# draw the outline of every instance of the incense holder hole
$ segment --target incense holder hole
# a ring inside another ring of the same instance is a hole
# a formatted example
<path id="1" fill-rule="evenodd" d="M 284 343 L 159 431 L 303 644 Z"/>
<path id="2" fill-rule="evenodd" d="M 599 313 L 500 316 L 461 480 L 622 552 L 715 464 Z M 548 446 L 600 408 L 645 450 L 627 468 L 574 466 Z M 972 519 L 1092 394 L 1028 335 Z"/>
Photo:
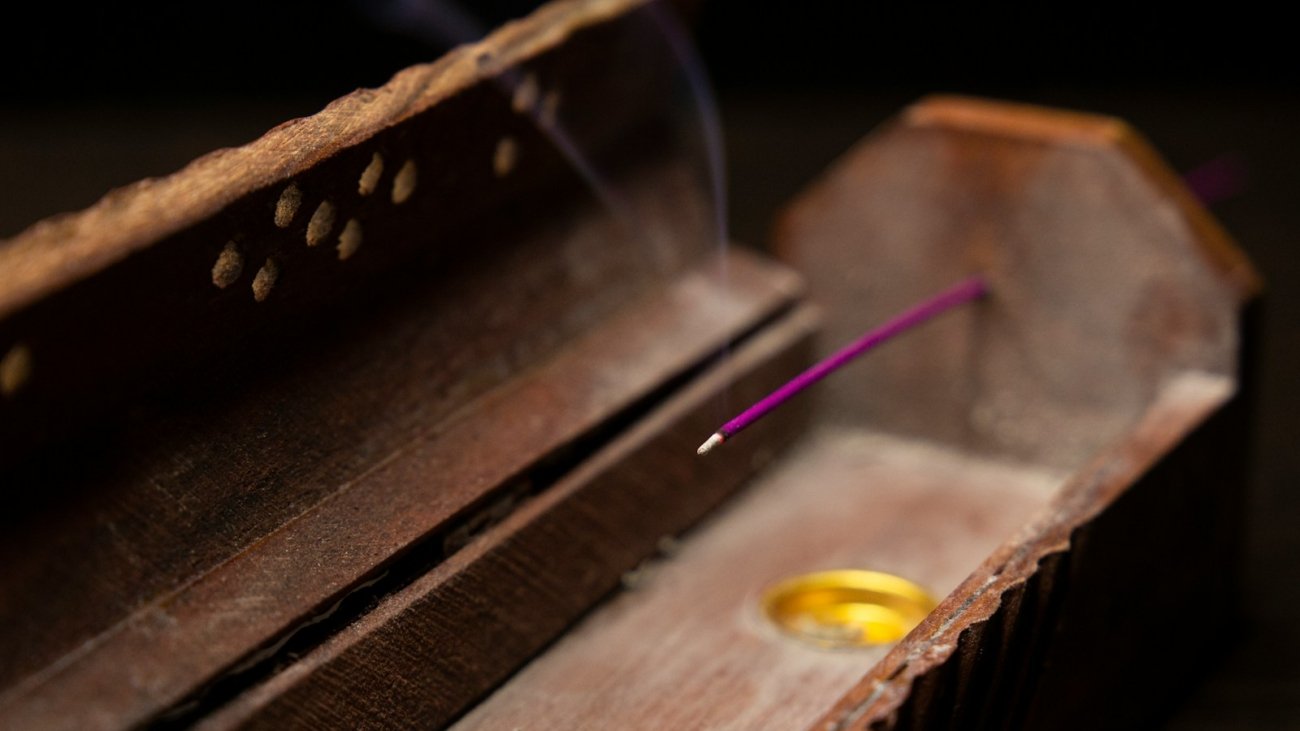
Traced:
<path id="1" fill-rule="evenodd" d="M 31 350 L 25 345 L 20 343 L 12 346 L 0 361 L 0 393 L 5 397 L 12 397 L 20 391 L 30 378 L 33 368 Z"/>
<path id="2" fill-rule="evenodd" d="M 306 234 L 306 242 L 308 246 L 316 246 L 326 239 L 334 225 L 335 215 L 334 206 L 327 200 L 321 202 L 313 214 L 308 224 Z"/>
<path id="3" fill-rule="evenodd" d="M 218 256 L 211 273 L 212 282 L 218 288 L 223 289 L 236 282 L 243 270 L 243 257 L 234 243 L 229 241 Z"/>
<path id="4" fill-rule="evenodd" d="M 528 73 L 514 90 L 511 103 L 513 111 L 520 114 L 528 113 L 536 106 L 539 95 L 539 86 L 535 74 Z"/>
<path id="5" fill-rule="evenodd" d="M 340 235 L 337 247 L 338 257 L 340 261 L 350 258 L 357 250 L 360 246 L 362 241 L 362 231 L 360 223 L 357 219 L 349 219 L 345 225 Z"/>
<path id="6" fill-rule="evenodd" d="M 383 171 L 384 165 L 383 157 L 378 153 L 374 153 L 369 163 L 361 174 L 358 183 L 358 191 L 361 196 L 369 196 L 376 190 Z"/>
<path id="7" fill-rule="evenodd" d="M 510 174 L 515 166 L 518 154 L 517 144 L 513 137 L 504 137 L 497 143 L 493 159 L 493 166 L 495 174 L 499 177 L 504 177 Z"/>
<path id="8" fill-rule="evenodd" d="M 252 283 L 252 289 L 255 301 L 262 302 L 266 300 L 275 284 L 279 273 L 279 268 L 274 260 L 268 258 L 264 264 L 257 272 Z"/>
<path id="9" fill-rule="evenodd" d="M 542 98 L 539 116 L 539 121 L 542 126 L 548 128 L 554 128 L 557 122 L 560 100 L 560 92 L 557 90 L 550 90 Z"/>
<path id="10" fill-rule="evenodd" d="M 301 189 L 295 184 L 290 184 L 282 193 L 277 202 L 274 215 L 274 222 L 277 227 L 284 228 L 289 226 L 296 214 L 301 204 L 302 196 Z"/>
<path id="11" fill-rule="evenodd" d="M 938 605 L 928 592 L 907 579 L 882 572 L 848 569 L 817 572 L 796 576 L 781 582 L 766 591 L 761 599 L 762 615 L 784 634 L 820 648 L 842 649 L 893 644 L 900 640 Z"/>
<path id="12" fill-rule="evenodd" d="M 417 169 L 413 160 L 407 160 L 394 177 L 391 196 L 393 204 L 401 204 L 408 200 L 414 192 L 417 181 Z"/>

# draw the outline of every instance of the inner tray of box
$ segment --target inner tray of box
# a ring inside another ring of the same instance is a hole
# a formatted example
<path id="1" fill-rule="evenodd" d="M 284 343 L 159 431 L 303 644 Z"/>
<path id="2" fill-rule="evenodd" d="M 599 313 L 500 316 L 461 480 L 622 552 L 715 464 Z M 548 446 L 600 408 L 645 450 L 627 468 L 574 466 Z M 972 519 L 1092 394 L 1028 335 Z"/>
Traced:
<path id="1" fill-rule="evenodd" d="M 761 615 L 762 590 L 792 575 L 817 569 L 872 568 L 911 579 L 941 598 L 956 588 L 1006 537 L 1014 534 L 1048 504 L 1063 477 L 1041 468 L 983 458 L 933 444 L 860 429 L 827 427 L 812 432 L 704 526 L 683 538 L 679 547 L 635 572 L 626 590 L 608 602 L 454 726 L 461 731 L 504 728 L 559 729 L 595 727 L 615 721 L 627 728 L 791 729 L 809 726 L 886 654 L 889 646 L 825 650 L 780 633 Z"/>

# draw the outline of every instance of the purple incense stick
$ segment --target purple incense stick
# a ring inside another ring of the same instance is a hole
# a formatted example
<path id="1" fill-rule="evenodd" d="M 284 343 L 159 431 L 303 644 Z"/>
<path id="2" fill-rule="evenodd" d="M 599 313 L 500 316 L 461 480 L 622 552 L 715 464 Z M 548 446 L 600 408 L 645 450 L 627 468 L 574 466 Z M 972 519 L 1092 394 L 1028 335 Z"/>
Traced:
<path id="1" fill-rule="evenodd" d="M 1239 154 L 1229 153 L 1216 158 L 1184 174 L 1183 178 L 1184 182 L 1196 198 L 1206 205 L 1213 205 L 1241 194 L 1248 187 L 1249 175 L 1246 163 Z"/>
<path id="2" fill-rule="evenodd" d="M 898 315 L 803 372 L 726 423 L 697 449 L 698 454 L 704 454 L 749 426 L 797 394 L 858 357 L 893 337 L 954 307 L 985 295 L 989 291 L 982 277 L 976 276 L 965 280 Z"/>

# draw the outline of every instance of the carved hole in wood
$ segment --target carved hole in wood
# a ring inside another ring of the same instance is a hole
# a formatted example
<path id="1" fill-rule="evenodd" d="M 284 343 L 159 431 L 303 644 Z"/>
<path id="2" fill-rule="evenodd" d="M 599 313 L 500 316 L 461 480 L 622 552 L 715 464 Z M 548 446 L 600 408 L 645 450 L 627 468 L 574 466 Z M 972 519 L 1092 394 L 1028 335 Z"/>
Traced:
<path id="1" fill-rule="evenodd" d="M 27 382 L 31 376 L 33 366 L 30 348 L 21 343 L 12 346 L 0 362 L 0 394 L 6 397 L 11 397 L 17 394 Z"/>
<path id="2" fill-rule="evenodd" d="M 408 200 L 415 190 L 417 179 L 417 169 L 414 161 L 408 159 L 394 177 L 391 197 L 394 204 L 400 204 Z"/>
<path id="3" fill-rule="evenodd" d="M 326 200 L 320 203 L 309 221 L 306 233 L 306 242 L 308 246 L 315 246 L 324 241 L 334 227 L 335 211 L 333 204 Z"/>
<path id="4" fill-rule="evenodd" d="M 363 196 L 368 196 L 373 193 L 376 189 L 384 168 L 384 163 L 382 155 L 378 153 L 374 153 L 369 163 L 361 174 L 358 183 L 358 192 Z"/>
<path id="5" fill-rule="evenodd" d="M 228 242 L 219 255 L 213 266 L 211 275 L 213 284 L 219 288 L 223 289 L 236 281 L 242 273 L 243 267 L 243 257 L 234 242 Z"/>
<path id="6" fill-rule="evenodd" d="M 301 203 L 302 195 L 300 188 L 294 183 L 285 188 L 277 202 L 274 217 L 275 225 L 280 228 L 286 228 L 292 221 Z"/>
<path id="7" fill-rule="evenodd" d="M 340 235 L 337 247 L 338 257 L 340 261 L 345 260 L 352 256 L 357 250 L 361 244 L 362 240 L 362 231 L 360 223 L 357 219 L 353 218 L 348 220 L 343 229 Z"/>
<path id="8" fill-rule="evenodd" d="M 495 150 L 493 161 L 493 166 L 495 173 L 498 177 L 504 177 L 512 171 L 516 163 L 518 152 L 516 141 L 511 137 L 504 137 L 498 143 Z"/>
<path id="9" fill-rule="evenodd" d="M 262 302 L 268 297 L 278 277 L 279 267 L 273 259 L 268 258 L 264 264 L 255 275 L 252 286 L 255 301 Z"/>
<path id="10" fill-rule="evenodd" d="M 550 128 L 555 126 L 557 122 L 558 110 L 560 102 L 560 92 L 554 89 L 549 91 L 543 96 L 539 117 L 539 121 L 542 126 Z"/>
<path id="11" fill-rule="evenodd" d="M 521 114 L 529 112 L 536 106 L 539 94 L 538 82 L 535 74 L 530 73 L 525 75 L 523 79 L 514 90 L 511 106 L 514 111 Z"/>

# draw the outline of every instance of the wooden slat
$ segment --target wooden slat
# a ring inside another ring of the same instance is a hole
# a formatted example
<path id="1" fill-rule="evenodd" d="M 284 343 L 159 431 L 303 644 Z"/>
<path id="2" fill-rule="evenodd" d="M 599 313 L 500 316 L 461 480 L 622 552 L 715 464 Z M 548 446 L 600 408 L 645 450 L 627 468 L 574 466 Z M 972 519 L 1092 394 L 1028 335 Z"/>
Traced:
<path id="1" fill-rule="evenodd" d="M 118 261 L 219 214 L 232 202 L 260 191 L 268 197 L 257 204 L 270 218 L 282 190 L 280 186 L 373 139 L 382 132 L 393 130 L 494 78 L 506 69 L 527 63 L 559 47 L 583 30 L 620 18 L 641 4 L 635 0 L 568 0 L 552 3 L 527 19 L 509 24 L 477 44 L 461 46 L 434 63 L 414 66 L 401 72 L 382 88 L 362 90 L 335 101 L 319 114 L 283 124 L 252 144 L 207 155 L 172 177 L 143 181 L 114 192 L 87 210 L 42 221 L 0 246 L 0 270 L 8 275 L 0 295 L 0 317 L 6 317 L 48 295 L 95 274 Z M 372 148 L 346 156 L 347 178 L 353 188 L 376 150 Z M 405 159 L 389 157 L 382 181 L 385 193 Z M 312 180 L 297 219 L 303 225 L 313 210 Z M 482 168 L 491 174 L 490 157 L 484 157 Z"/>
<path id="2" fill-rule="evenodd" d="M 1073 477 L 1037 519 L 1001 546 L 912 633 L 810 729 L 929 729 L 1020 726 L 1054 728 L 1137 727 L 1152 723 L 1160 710 L 1158 701 L 1197 669 L 1201 645 L 1185 641 L 1199 629 L 1220 632 L 1233 600 L 1230 544 L 1235 533 L 1240 455 L 1225 455 L 1217 447 L 1234 422 L 1234 410 L 1222 410 L 1231 394 L 1227 379 L 1192 374 L 1169 385 L 1130 436 Z M 949 705 L 932 705 L 924 694 L 912 696 L 941 676 L 954 693 Z M 1204 576 L 1198 587 L 1185 583 L 1191 576 Z"/>
<path id="3" fill-rule="evenodd" d="M 452 727 L 459 731 L 524 728 L 546 731 L 579 728 L 781 730 L 809 726 L 889 650 L 885 647 L 846 651 L 814 648 L 782 635 L 762 619 L 757 602 L 765 588 L 796 573 L 837 568 L 867 568 L 902 574 L 941 596 L 956 587 L 999 542 L 1045 506 L 1059 483 L 1052 474 L 951 452 L 939 447 L 866 432 L 824 429 L 807 436 L 740 497 L 682 542 L 678 552 L 649 566 L 636 586 L 614 598 Z"/>
<path id="4" fill-rule="evenodd" d="M 642 419 L 578 468 L 461 551 L 310 654 L 208 718 L 201 728 L 368 727 L 442 727 L 536 652 L 617 585 L 624 574 L 733 491 L 746 475 L 774 458 L 779 447 L 803 429 L 805 412 L 798 407 L 755 428 L 715 460 L 699 460 L 693 451 L 699 437 L 715 427 L 721 394 L 740 401 L 759 397 L 806 364 L 816 315 L 804 308 L 774 323 Z"/>
<path id="5" fill-rule="evenodd" d="M 1218 627 L 1228 616 L 1243 478 L 1240 388 L 1243 311 L 1260 286 L 1248 261 L 1131 128 L 1106 118 L 966 99 L 925 99 L 847 156 L 790 209 L 780 230 L 778 247 L 806 270 L 813 299 L 837 303 L 827 330 L 838 339 L 861 330 L 855 318 L 910 301 L 975 271 L 991 284 L 988 301 L 870 360 L 860 371 L 870 390 L 842 380 L 820 392 L 827 417 L 1054 468 L 1072 475 L 1047 515 L 1014 535 L 812 729 L 828 729 L 1131 725 L 1145 722 L 1196 662 L 1197 644 L 1163 639 L 1170 628 L 1191 629 L 1175 607 L 1200 606 L 1202 624 Z M 890 262 L 889 276 L 876 275 L 881 261 Z"/>
<path id="6" fill-rule="evenodd" d="M 578 146 L 625 219 L 612 224 L 601 247 L 532 256 L 568 265 L 569 282 L 505 281 L 514 291 L 545 300 L 548 288 L 560 296 L 590 297 L 595 290 L 626 294 L 636 283 L 668 276 L 712 245 L 704 230 L 712 221 L 688 169 L 654 182 L 641 168 L 683 164 L 664 111 L 673 73 L 645 44 L 638 0 L 570 0 L 557 3 L 435 63 L 405 70 L 381 88 L 356 91 L 311 117 L 285 123 L 249 145 L 207 155 L 176 174 L 117 190 L 86 211 L 48 219 L 0 245 L 0 359 L 17 352 L 27 367 L 7 369 L 0 395 L 0 469 L 86 423 L 102 423 L 139 394 L 220 374 L 231 357 L 249 361 L 354 307 L 372 289 L 387 292 L 414 270 L 456 270 L 469 261 L 508 260 L 517 243 L 563 230 L 575 204 L 599 200 L 578 168 L 551 139 L 555 133 Z M 526 299 L 498 294 L 500 309 L 487 323 L 509 328 L 511 304 Z M 532 109 L 514 101 L 525 82 L 535 90 Z M 497 150 L 505 144 L 513 151 L 509 166 L 497 166 Z M 362 181 L 377 158 L 382 164 L 373 180 Z M 613 212 L 588 208 L 588 214 L 610 219 Z M 538 330 L 538 323 L 523 321 L 521 331 Z M 607 269 L 618 258 L 625 267 Z"/>
<path id="7" fill-rule="evenodd" d="M 0 619 L 10 628 L 0 639 L 0 724 L 28 727 L 116 727 L 147 720 L 190 698 L 383 573 L 421 541 L 443 545 L 444 535 L 519 488 L 603 430 L 622 428 L 621 412 L 660 396 L 704 357 L 793 303 L 798 286 L 787 273 L 736 254 L 727 282 L 710 273 L 711 223 L 692 170 L 675 147 L 663 103 L 673 71 L 650 53 L 636 0 L 569 0 L 551 5 L 436 63 L 407 70 L 380 89 L 358 91 L 310 118 L 288 122 L 247 147 L 213 153 L 174 175 L 117 190 L 91 209 L 41 222 L 0 248 L 0 482 L 9 508 L 0 520 Z M 595 192 L 548 135 L 557 124 L 611 189 Z M 529 109 L 518 89 L 531 85 L 536 106 Z"/>
<path id="8" fill-rule="evenodd" d="M 100 539 L 76 532 L 79 525 L 107 526 L 174 482 L 175 456 L 165 453 L 145 476 L 109 493 L 116 498 L 136 496 L 124 505 L 107 498 L 97 510 L 81 504 L 76 511 L 51 510 L 46 529 L 12 537 L 6 596 L 10 607 L 37 606 L 48 597 L 71 596 L 35 566 L 64 574 L 82 602 L 92 588 L 107 597 L 104 607 L 91 607 L 112 624 L 80 637 L 54 632 L 88 616 L 68 606 L 50 616 L 58 625 L 13 636 L 21 656 L 74 641 L 74 649 L 8 690 L 0 707 L 0 718 L 23 727 L 109 727 L 158 713 L 377 572 L 392 558 L 520 477 L 547 455 L 575 440 L 788 304 L 798 290 L 794 279 L 750 257 L 735 255 L 726 268 L 727 278 L 700 271 L 619 311 L 517 379 L 451 416 L 410 430 L 390 453 L 370 454 L 370 461 L 342 473 L 323 468 L 314 478 L 294 478 L 330 488 L 265 534 L 244 536 L 225 545 L 187 540 L 190 521 L 165 520 L 120 524 L 104 563 L 66 562 L 70 544 Z M 171 567 L 173 586 L 134 579 L 142 561 L 199 548 L 220 560 L 194 569 L 182 560 Z M 267 403 L 249 395 L 264 424 L 283 426 L 282 401 Z M 264 520 L 246 499 L 234 502 L 223 522 Z M 373 388 L 373 375 L 364 368 L 337 384 L 342 390 Z M 173 508 L 206 526 L 213 513 L 184 505 Z M 407 360 L 416 377 L 429 367 L 434 351 Z M 88 700 L 75 714 L 60 701 L 70 693 Z M 232 500 L 228 492 L 193 496 L 189 499 Z M 237 443 L 207 447 L 236 453 L 244 447 Z M 265 430 L 241 432 L 256 443 Z M 328 420 L 314 432 L 328 439 Z M 36 621 L 14 615 L 13 624 Z"/>
<path id="9" fill-rule="evenodd" d="M 1069 470 L 1078 468 L 1133 426 L 1163 381 L 1186 368 L 1235 376 L 1240 305 L 1259 288 L 1249 263 L 1141 140 L 1125 125 L 1113 119 L 1000 103 L 940 97 L 921 101 L 847 154 L 782 215 L 775 248 L 808 277 L 813 298 L 835 304 L 827 334 L 845 342 L 872 323 L 974 272 L 988 279 L 993 294 L 984 303 L 930 325 L 938 337 L 908 339 L 881 350 L 861 366 L 862 378 L 878 386 L 863 390 L 850 381 L 832 381 L 819 393 L 833 418 Z"/>

